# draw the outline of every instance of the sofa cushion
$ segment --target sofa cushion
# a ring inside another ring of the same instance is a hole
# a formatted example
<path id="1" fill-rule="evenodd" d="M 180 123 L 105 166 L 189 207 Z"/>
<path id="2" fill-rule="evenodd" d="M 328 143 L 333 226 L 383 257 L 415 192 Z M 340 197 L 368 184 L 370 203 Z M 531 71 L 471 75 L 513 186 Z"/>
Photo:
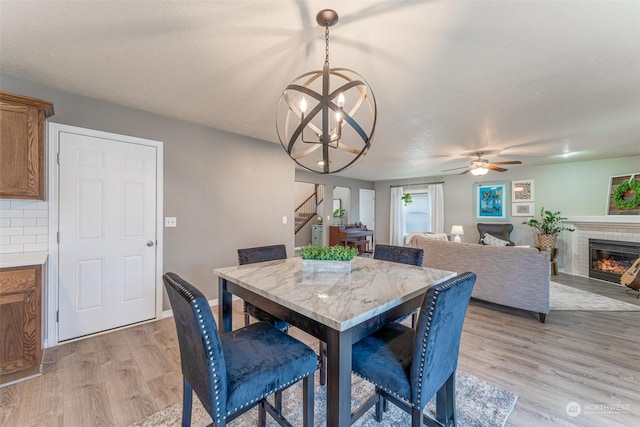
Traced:
<path id="1" fill-rule="evenodd" d="M 497 246 L 508 246 L 510 242 L 498 238 L 488 233 L 485 233 L 482 239 L 482 243 L 486 245 Z"/>

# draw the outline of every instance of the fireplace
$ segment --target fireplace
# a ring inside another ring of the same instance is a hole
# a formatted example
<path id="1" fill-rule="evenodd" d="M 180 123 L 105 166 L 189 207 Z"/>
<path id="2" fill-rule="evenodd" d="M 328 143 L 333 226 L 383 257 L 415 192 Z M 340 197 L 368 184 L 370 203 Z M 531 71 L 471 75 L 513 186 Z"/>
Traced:
<path id="1" fill-rule="evenodd" d="M 615 283 L 620 283 L 620 278 L 625 271 L 632 266 L 634 262 L 640 255 L 640 243 L 633 242 L 617 241 L 593 239 L 589 239 L 589 248 L 590 260 L 589 277 L 595 278 Z"/>

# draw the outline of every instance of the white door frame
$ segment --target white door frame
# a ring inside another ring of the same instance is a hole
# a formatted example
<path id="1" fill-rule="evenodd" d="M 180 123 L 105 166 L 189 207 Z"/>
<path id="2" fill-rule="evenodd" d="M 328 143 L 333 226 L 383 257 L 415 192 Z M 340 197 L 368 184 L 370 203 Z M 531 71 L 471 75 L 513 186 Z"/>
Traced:
<path id="1" fill-rule="evenodd" d="M 163 258 L 163 142 L 122 135 L 50 122 L 48 126 L 47 147 L 48 181 L 49 227 L 49 255 L 47 265 L 47 290 L 43 294 L 46 299 L 44 306 L 46 310 L 43 317 L 46 319 L 44 349 L 58 344 L 58 324 L 57 320 L 58 302 L 58 266 L 59 258 L 57 237 L 58 233 L 58 219 L 59 208 L 58 204 L 59 172 L 58 168 L 59 132 L 76 133 L 104 139 L 112 139 L 125 142 L 155 147 L 156 151 L 156 243 L 156 286 L 155 319 L 162 318 L 163 295 L 162 290 Z"/>

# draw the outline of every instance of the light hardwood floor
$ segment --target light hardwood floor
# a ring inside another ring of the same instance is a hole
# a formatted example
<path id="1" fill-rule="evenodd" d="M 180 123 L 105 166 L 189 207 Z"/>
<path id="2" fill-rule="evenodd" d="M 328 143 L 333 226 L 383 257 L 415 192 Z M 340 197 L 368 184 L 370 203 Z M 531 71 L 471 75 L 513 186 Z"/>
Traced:
<path id="1" fill-rule="evenodd" d="M 509 426 L 640 426 L 640 372 L 640 312 L 585 312 L 551 311 L 545 324 L 539 323 L 535 314 L 473 301 L 468 308 L 461 345 L 459 368 L 515 392 L 520 397 L 508 421 Z M 173 319 L 168 318 L 45 349 L 44 375 L 0 389 L 0 426 L 126 426 L 180 401 L 182 392 L 178 350 Z M 560 274 L 552 280 L 639 305 L 640 301 L 620 287 L 595 280 Z M 571 401 L 580 404 L 582 412 L 573 418 L 567 415 L 566 407 Z M 239 325 L 242 320 L 240 303 L 235 303 L 234 324 Z M 295 330 L 294 335 L 312 344 L 317 340 Z"/>

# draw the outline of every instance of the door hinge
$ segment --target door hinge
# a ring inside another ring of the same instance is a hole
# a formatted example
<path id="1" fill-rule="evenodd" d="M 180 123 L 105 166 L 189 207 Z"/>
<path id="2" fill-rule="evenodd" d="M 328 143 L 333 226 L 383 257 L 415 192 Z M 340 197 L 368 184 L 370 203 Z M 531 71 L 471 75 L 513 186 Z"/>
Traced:
<path id="1" fill-rule="evenodd" d="M 58 245 L 60 242 L 60 235 L 58 231 L 56 234 L 56 238 Z"/>
<path id="2" fill-rule="evenodd" d="M 56 160 L 58 165 L 60 165 L 60 152 L 58 152 L 56 157 L 58 158 Z"/>
<path id="3" fill-rule="evenodd" d="M 56 311 L 56 322 L 59 323 L 59 311 Z"/>

